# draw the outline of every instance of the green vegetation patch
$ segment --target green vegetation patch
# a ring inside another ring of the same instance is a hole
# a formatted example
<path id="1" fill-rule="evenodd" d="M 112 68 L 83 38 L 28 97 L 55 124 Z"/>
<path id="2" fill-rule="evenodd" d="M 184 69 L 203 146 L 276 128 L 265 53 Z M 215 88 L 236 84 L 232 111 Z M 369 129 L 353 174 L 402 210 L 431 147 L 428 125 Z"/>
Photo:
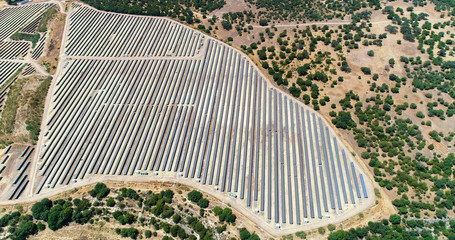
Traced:
<path id="1" fill-rule="evenodd" d="M 37 141 L 40 131 L 40 126 L 43 113 L 44 109 L 44 104 L 46 96 L 47 96 L 48 90 L 51 84 L 52 76 L 47 78 L 41 81 L 41 82 L 37 89 L 32 93 L 30 97 L 29 104 L 26 121 L 25 123 L 27 124 L 26 128 L 30 133 L 30 139 Z"/>
<path id="2" fill-rule="evenodd" d="M 117 222 L 125 226 L 114 229 L 116 233 L 124 238 L 137 239 L 150 238 L 157 239 L 159 233 L 161 239 L 187 239 L 192 240 L 201 239 L 212 240 L 230 236 L 231 232 L 226 231 L 229 223 L 235 226 L 236 217 L 230 208 L 222 208 L 217 206 L 208 210 L 207 214 L 215 213 L 221 220 L 212 227 L 208 225 L 204 215 L 197 216 L 179 190 L 179 196 L 185 204 L 175 204 L 173 191 L 169 189 L 154 193 L 152 191 L 142 192 L 130 188 L 110 189 L 103 183 L 98 183 L 93 189 L 89 191 L 87 197 L 77 198 L 58 199 L 53 201 L 46 198 L 34 204 L 31 208 L 31 214 L 23 214 L 23 210 L 7 214 L 0 218 L 0 231 L 9 225 L 8 232 L 4 237 L 15 239 L 24 239 L 45 229 L 47 224 L 48 228 L 55 231 L 73 223 L 82 225 L 87 224 L 93 224 L 105 222 Z M 249 233 L 247 229 L 240 229 L 241 239 L 260 239 L 256 233 Z M 204 199 L 202 193 L 193 190 L 189 195 L 192 200 L 199 202 Z"/>
<path id="3" fill-rule="evenodd" d="M 140 0 L 132 2 L 128 0 L 111 0 L 107 1 L 99 0 L 82 0 L 86 3 L 98 9 L 113 12 L 142 15 L 161 16 L 166 16 L 168 17 L 177 18 L 190 24 L 194 23 L 194 15 L 192 9 L 194 9 L 203 13 L 208 13 L 221 8 L 227 3 L 223 0 L 202 0 L 196 1 L 174 0 L 165 0 L 161 1 L 155 0 Z"/>
<path id="4" fill-rule="evenodd" d="M 34 48 L 39 40 L 40 39 L 40 35 L 38 34 L 34 34 L 24 33 L 17 31 L 19 32 L 14 33 L 10 38 L 13 40 L 18 41 L 22 40 L 29 41 L 32 43 L 32 48 Z"/>
<path id="5" fill-rule="evenodd" d="M 53 17 L 57 12 L 56 6 L 47 10 L 43 15 L 43 16 L 38 25 L 37 31 L 40 32 L 47 32 L 47 27 L 49 20 L 53 18 Z"/>
<path id="6" fill-rule="evenodd" d="M 0 127 L 0 136 L 4 136 L 4 135 L 12 133 L 14 129 L 14 125 L 16 117 L 17 110 L 19 106 L 18 100 L 20 97 L 22 88 L 26 81 L 25 79 L 18 79 L 11 85 L 7 95 L 7 98 L 4 105 L 1 116 Z M 10 79 L 7 84 L 15 78 L 23 70 L 23 65 Z M 1 140 L 0 140 L 1 145 L 10 144 Z"/>
<path id="7" fill-rule="evenodd" d="M 370 4 L 365 1 L 358 0 L 348 1 L 339 1 L 329 0 L 325 1 L 303 0 L 305 1 L 297 0 L 286 0 L 282 1 L 270 0 L 248 0 L 247 2 L 256 5 L 257 8 L 263 8 L 267 9 L 267 12 L 262 12 L 265 18 L 271 19 L 290 20 L 294 20 L 301 21 L 305 19 L 312 21 L 319 21 L 337 18 L 342 18 L 347 14 L 351 14 L 360 9 L 369 5 L 373 7 L 379 7 L 380 5 L 379 1 L 373 0 L 368 1 Z"/>

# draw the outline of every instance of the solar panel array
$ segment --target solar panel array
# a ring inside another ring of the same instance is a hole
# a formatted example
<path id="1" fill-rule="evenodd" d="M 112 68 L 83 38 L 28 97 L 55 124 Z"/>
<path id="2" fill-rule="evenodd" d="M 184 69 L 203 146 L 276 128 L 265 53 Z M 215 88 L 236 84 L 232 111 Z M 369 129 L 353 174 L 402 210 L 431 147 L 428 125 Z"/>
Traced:
<path id="1" fill-rule="evenodd" d="M 36 18 L 25 26 L 21 31 L 21 32 L 25 33 L 34 34 L 36 33 L 40 22 L 44 15 L 44 11 L 40 16 Z"/>
<path id="2" fill-rule="evenodd" d="M 14 33 L 30 19 L 38 13 L 53 5 L 54 4 L 44 3 L 46 4 L 31 4 L 19 7 L 11 7 L 0 10 L 0 41 L 6 40 L 8 37 Z"/>
<path id="3" fill-rule="evenodd" d="M 28 76 L 32 74 L 36 71 L 32 65 L 30 64 L 26 64 L 26 67 L 25 65 L 24 70 L 22 74 L 24 76 Z"/>
<path id="4" fill-rule="evenodd" d="M 42 14 L 50 7 L 54 4 L 46 3 L 39 3 L 37 4 L 30 4 L 18 7 L 8 7 L 0 10 L 0 90 L 0 109 L 4 103 L 9 86 L 14 82 L 12 81 L 8 82 L 12 75 L 17 72 L 23 64 L 15 60 L 22 60 L 28 53 L 31 47 L 31 43 L 27 41 L 12 41 L 9 37 L 16 32 L 20 30 L 26 33 L 34 33 L 42 17 Z M 45 35 L 43 35 L 40 40 L 38 48 L 34 50 L 33 58 L 37 59 L 43 50 Z M 29 67 L 23 76 L 28 75 L 34 72 L 33 68 Z"/>
<path id="5" fill-rule="evenodd" d="M 140 16 L 132 16 L 102 12 L 86 7 L 79 7 L 70 17 L 70 21 L 69 32 L 66 47 L 66 54 L 73 56 L 86 56 L 111 57 L 138 56 L 143 57 L 162 56 L 176 56 L 187 57 L 194 56 L 200 46 L 202 34 L 175 22 L 164 18 L 152 18 Z"/>
<path id="6" fill-rule="evenodd" d="M 41 56 L 43 52 L 46 41 L 45 42 L 47 34 L 48 33 L 46 33 L 42 35 L 37 44 L 34 50 L 33 49 L 32 59 L 36 60 L 41 57 Z"/>
<path id="7" fill-rule="evenodd" d="M 1 89 L 4 85 L 11 77 L 22 65 L 21 63 L 12 62 L 6 61 L 1 61 L 0 59 L 0 87 Z"/>
<path id="8" fill-rule="evenodd" d="M 28 51 L 30 48 L 30 42 L 21 41 L 19 42 L 16 41 L 12 42 L 7 42 L 3 41 L 5 42 L 0 42 L 0 59 L 15 59 L 19 57 L 23 57 L 27 55 Z"/>
<path id="9" fill-rule="evenodd" d="M 64 186 L 95 175 L 129 176 L 144 172 L 152 173 L 143 177 L 152 180 L 157 175 L 174 172 L 176 177 L 195 181 L 214 187 L 214 191 L 236 194 L 241 203 L 263 214 L 264 218 L 276 223 L 303 224 L 308 219 L 324 218 L 355 209 L 367 198 L 371 183 L 365 179 L 350 155 L 324 119 L 311 109 L 278 90 L 266 81 L 251 61 L 238 51 L 218 41 L 205 37 L 184 26 L 162 18 L 140 17 L 100 12 L 86 7 L 80 7 L 73 14 L 66 51 L 69 56 L 138 56 L 130 59 L 102 58 L 76 58 L 65 63 L 52 95 L 52 103 L 45 124 L 43 146 L 39 151 L 38 173 L 42 178 L 34 191 L 38 194 L 49 188 Z M 171 56 L 163 55 L 177 45 Z M 187 38 L 174 39 L 183 32 Z M 127 29 L 127 23 L 140 22 Z M 120 42 L 124 48 L 115 48 Z"/>
<path id="10" fill-rule="evenodd" d="M 25 189 L 30 181 L 27 174 L 27 170 L 31 162 L 30 161 L 30 157 L 34 149 L 28 146 L 27 146 L 20 156 L 18 160 L 20 160 L 19 163 L 18 167 L 16 169 L 18 172 L 12 183 L 14 187 L 11 193 L 8 198 L 9 200 L 18 199 Z"/>

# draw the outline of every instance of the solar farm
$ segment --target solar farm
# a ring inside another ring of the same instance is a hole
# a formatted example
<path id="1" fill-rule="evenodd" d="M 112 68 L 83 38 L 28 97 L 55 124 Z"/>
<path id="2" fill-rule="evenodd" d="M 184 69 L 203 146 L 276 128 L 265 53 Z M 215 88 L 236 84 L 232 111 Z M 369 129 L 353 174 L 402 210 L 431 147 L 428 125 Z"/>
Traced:
<path id="1" fill-rule="evenodd" d="M 21 7 L 11 7 L 0 10 L 0 35 L 0 87 L 5 91 L 4 85 L 9 79 L 24 63 L 16 60 L 23 60 L 28 54 L 32 47 L 30 42 L 26 41 L 12 41 L 9 37 L 14 33 L 18 31 L 28 33 L 35 33 L 37 26 L 37 20 L 41 19 L 42 14 L 50 7 L 54 4 L 44 3 L 46 4 L 33 4 Z M 36 56 L 40 50 L 38 47 L 33 52 L 33 56 Z M 40 41 L 40 45 L 45 42 Z"/>
<path id="2" fill-rule="evenodd" d="M 17 75 L 23 70 L 23 76 L 28 76 L 36 71 L 28 62 L 28 58 L 35 54 L 36 48 L 32 50 L 32 44 L 28 41 L 14 41 L 10 39 L 10 36 L 17 32 L 35 34 L 38 23 L 43 13 L 54 4 L 44 3 L 42 4 L 32 4 L 21 7 L 9 7 L 0 10 L 0 107 L 0 112 L 4 112 L 4 108 L 10 88 L 18 78 Z M 34 148 L 30 146 L 24 148 L 12 150 L 11 144 L 1 152 L 0 160 L 0 190 L 2 193 L 2 200 L 14 200 L 29 194 L 25 192 L 30 186 L 32 167 L 32 159 Z"/>
<path id="3" fill-rule="evenodd" d="M 334 220 L 341 216 L 352 216 L 374 205 L 374 193 L 371 181 L 329 124 L 321 115 L 273 85 L 243 53 L 221 42 L 168 18 L 136 16 L 103 12 L 80 4 L 73 4 L 68 16 L 58 77 L 53 81 L 47 106 L 44 113 L 40 139 L 32 157 L 27 157 L 34 149 L 28 149 L 19 159 L 23 168 L 31 167 L 30 178 L 17 177 L 31 189 L 21 194 L 27 198 L 43 196 L 105 179 L 124 181 L 166 181 L 198 186 L 214 196 L 228 199 L 275 227 L 283 228 Z M 0 61 L 1 74 L 14 72 L 20 65 Z M 40 51 L 45 34 L 34 51 Z M 31 20 L 26 30 L 34 28 Z M 4 38 L 14 31 L 0 34 Z M 18 189 L 12 196 L 15 200 Z"/>
<path id="4" fill-rule="evenodd" d="M 48 8 L 53 4 L 33 4 L 22 7 L 14 7 L 6 8 L 0 11 L 0 26 L 3 26 L 0 30 L 0 59 L 6 59 L 13 60 L 20 57 L 25 57 L 31 48 L 31 43 L 27 41 L 11 41 L 8 37 L 20 29 L 23 33 L 35 33 L 37 25 L 36 20 L 40 19 L 39 15 L 43 13 Z M 28 22 L 35 17 L 36 19 L 31 22 Z"/>

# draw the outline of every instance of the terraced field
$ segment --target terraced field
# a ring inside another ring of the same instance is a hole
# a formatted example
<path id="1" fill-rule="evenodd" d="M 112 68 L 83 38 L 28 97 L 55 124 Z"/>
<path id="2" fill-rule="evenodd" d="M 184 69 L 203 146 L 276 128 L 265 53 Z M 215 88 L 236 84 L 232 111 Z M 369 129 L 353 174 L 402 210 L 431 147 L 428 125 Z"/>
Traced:
<path id="1" fill-rule="evenodd" d="M 116 176 L 118 180 L 137 179 L 148 182 L 158 178 L 185 183 L 190 181 L 203 186 L 211 186 L 212 194 L 231 198 L 254 213 L 261 215 L 266 221 L 283 227 L 323 221 L 357 213 L 374 204 L 374 194 L 371 182 L 326 121 L 317 113 L 271 85 L 248 58 L 231 47 L 166 18 L 143 17 L 101 12 L 85 6 L 73 5 L 64 51 L 67 56 L 59 77 L 51 91 L 52 97 L 49 111 L 45 113 L 42 143 L 38 148 L 38 173 L 33 190 L 35 194 L 46 194 L 63 187 L 96 181 L 104 176 Z"/>

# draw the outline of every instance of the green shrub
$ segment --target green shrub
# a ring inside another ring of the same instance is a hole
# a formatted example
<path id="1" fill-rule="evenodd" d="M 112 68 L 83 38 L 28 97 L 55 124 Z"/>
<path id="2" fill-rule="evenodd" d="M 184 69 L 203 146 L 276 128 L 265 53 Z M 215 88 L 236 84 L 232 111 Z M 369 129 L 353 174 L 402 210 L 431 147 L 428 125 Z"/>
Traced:
<path id="1" fill-rule="evenodd" d="M 366 75 L 370 75 L 371 73 L 371 69 L 367 67 L 361 67 L 361 71 Z"/>
<path id="2" fill-rule="evenodd" d="M 401 217 L 399 215 L 395 214 L 394 214 L 390 216 L 389 220 L 392 224 L 397 225 L 401 223 Z"/>
<path id="3" fill-rule="evenodd" d="M 224 19 L 221 23 L 223 28 L 226 30 L 230 30 L 232 29 L 232 25 L 229 21 L 225 20 Z"/>
<path id="4" fill-rule="evenodd" d="M 201 198 L 197 203 L 198 206 L 202 208 L 207 208 L 209 205 L 209 200 L 205 198 Z"/>
<path id="5" fill-rule="evenodd" d="M 200 199 L 202 199 L 202 195 L 203 196 L 201 192 L 194 190 L 189 193 L 188 194 L 188 199 L 191 201 L 196 203 L 199 202 Z"/>
<path id="6" fill-rule="evenodd" d="M 416 115 L 417 117 L 421 118 L 425 118 L 425 114 L 424 114 L 420 111 L 418 111 Z"/>
<path id="7" fill-rule="evenodd" d="M 268 25 L 268 21 L 265 19 L 261 19 L 259 22 L 260 25 L 263 26 L 267 26 Z"/>
<path id="8" fill-rule="evenodd" d="M 323 227 L 322 227 L 318 228 L 318 230 L 319 234 L 324 235 L 326 233 L 326 229 Z"/>
<path id="9" fill-rule="evenodd" d="M 57 12 L 56 7 L 55 7 L 48 9 L 43 15 L 43 16 L 38 25 L 37 30 L 39 32 L 46 32 L 47 30 L 48 21 L 53 18 L 53 17 Z"/>
<path id="10" fill-rule="evenodd" d="M 93 197 L 95 197 L 100 200 L 109 195 L 110 191 L 110 189 L 106 187 L 107 186 L 103 183 L 97 183 L 95 186 L 95 188 L 93 190 L 89 191 L 89 194 Z"/>
<path id="11" fill-rule="evenodd" d="M 38 34 L 33 34 L 18 32 L 17 32 L 10 36 L 10 38 L 13 40 L 18 41 L 22 40 L 29 41 L 32 43 L 32 48 L 34 48 L 39 40 L 40 39 L 40 35 Z"/>

